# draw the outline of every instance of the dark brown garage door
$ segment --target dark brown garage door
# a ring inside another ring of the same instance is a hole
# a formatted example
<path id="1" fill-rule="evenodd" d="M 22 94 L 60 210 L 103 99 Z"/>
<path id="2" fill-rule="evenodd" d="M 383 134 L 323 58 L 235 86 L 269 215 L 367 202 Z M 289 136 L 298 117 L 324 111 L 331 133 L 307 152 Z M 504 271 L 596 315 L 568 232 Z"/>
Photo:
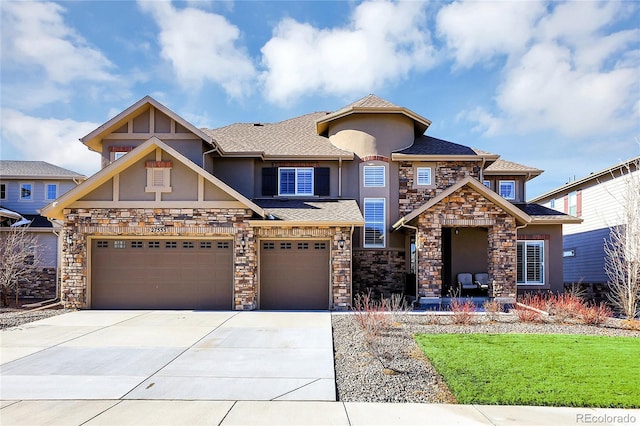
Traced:
<path id="1" fill-rule="evenodd" d="M 260 309 L 284 309 L 291 310 L 320 309 L 325 310 L 329 308 L 330 295 L 329 290 L 329 245 L 327 241 L 261 241 L 260 246 Z"/>
<path id="2" fill-rule="evenodd" d="M 202 240 L 134 239 L 92 239 L 91 285 L 91 308 L 97 309 L 232 309 L 233 269 L 232 243 L 228 241 Z"/>

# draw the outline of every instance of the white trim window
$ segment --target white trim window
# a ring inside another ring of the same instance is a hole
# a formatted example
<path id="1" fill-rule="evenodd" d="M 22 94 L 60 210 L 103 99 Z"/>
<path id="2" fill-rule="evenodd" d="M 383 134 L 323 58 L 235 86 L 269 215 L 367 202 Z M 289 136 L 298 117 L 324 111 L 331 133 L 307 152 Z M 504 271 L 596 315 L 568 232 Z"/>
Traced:
<path id="1" fill-rule="evenodd" d="M 365 198 L 364 200 L 363 207 L 365 224 L 364 231 L 364 248 L 385 247 L 386 241 L 385 211 L 386 211 L 384 198 Z"/>
<path id="2" fill-rule="evenodd" d="M 543 240 L 517 241 L 517 285 L 544 285 L 544 259 L 545 245 Z"/>
<path id="3" fill-rule="evenodd" d="M 278 195 L 312 196 L 314 193 L 314 169 L 311 167 L 280 167 L 278 175 Z"/>
<path id="4" fill-rule="evenodd" d="M 432 167 L 416 167 L 416 184 L 422 186 L 428 186 L 432 185 Z"/>
<path id="5" fill-rule="evenodd" d="M 572 216 L 577 216 L 577 191 L 574 191 L 568 194 L 568 209 L 567 213 Z"/>
<path id="6" fill-rule="evenodd" d="M 483 182 L 484 186 L 490 189 L 491 189 L 491 181 L 489 180 L 483 180 Z"/>
<path id="7" fill-rule="evenodd" d="M 54 183 L 45 183 L 45 199 L 48 200 L 53 200 L 57 199 L 58 195 L 58 184 Z"/>
<path id="8" fill-rule="evenodd" d="M 500 180 L 499 183 L 499 194 L 504 198 L 508 200 L 515 200 L 516 196 L 515 191 L 515 181 L 511 180 Z"/>
<path id="9" fill-rule="evenodd" d="M 19 190 L 19 199 L 23 201 L 29 201 L 33 200 L 33 184 L 24 182 L 20 183 Z"/>
<path id="10" fill-rule="evenodd" d="M 385 166 L 363 166 L 363 175 L 364 187 L 385 187 Z"/>

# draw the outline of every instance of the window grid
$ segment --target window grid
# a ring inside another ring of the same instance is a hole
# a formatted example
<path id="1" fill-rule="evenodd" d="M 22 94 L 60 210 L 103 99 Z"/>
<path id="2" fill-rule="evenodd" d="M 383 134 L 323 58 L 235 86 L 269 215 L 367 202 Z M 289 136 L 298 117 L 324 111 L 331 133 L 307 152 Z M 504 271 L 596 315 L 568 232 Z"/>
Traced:
<path id="1" fill-rule="evenodd" d="M 131 248 L 143 248 L 143 242 L 141 241 L 132 241 L 131 244 Z"/>
<path id="2" fill-rule="evenodd" d="M 499 194 L 504 198 L 508 200 L 513 200 L 516 198 L 515 195 L 515 181 L 500 181 L 499 184 Z"/>
<path id="3" fill-rule="evenodd" d="M 364 243 L 364 247 L 384 247 L 385 245 L 386 234 L 385 223 L 385 199 L 381 198 L 364 198 L 364 216 L 365 222 Z"/>
<path id="4" fill-rule="evenodd" d="M 98 248 L 108 248 L 109 244 L 108 245 L 108 241 L 97 241 L 96 246 Z"/>
<path id="5" fill-rule="evenodd" d="M 262 247 L 265 250 L 274 250 L 275 248 L 275 243 L 271 242 L 263 242 Z"/>
<path id="6" fill-rule="evenodd" d="M 148 248 L 160 248 L 160 242 L 158 241 L 152 241 L 148 242 Z"/>
<path id="7" fill-rule="evenodd" d="M 123 249 L 126 247 L 125 242 L 126 241 L 118 240 L 116 241 L 114 241 L 114 248 L 117 249 Z"/>
<path id="8" fill-rule="evenodd" d="M 220 249 L 228 249 L 229 247 L 229 242 L 217 242 L 217 248 Z"/>
<path id="9" fill-rule="evenodd" d="M 191 249 L 195 247 L 193 242 L 189 241 L 185 241 L 187 242 L 182 242 L 182 248 Z"/>
<path id="10" fill-rule="evenodd" d="M 309 248 L 309 243 L 305 243 L 307 242 L 303 243 L 297 243 L 297 249 L 300 250 L 308 250 Z"/>
<path id="11" fill-rule="evenodd" d="M 165 248 L 171 249 L 176 248 L 177 248 L 177 242 L 175 241 L 166 241 L 165 244 Z"/>
<path id="12" fill-rule="evenodd" d="M 45 189 L 46 194 L 46 199 L 49 200 L 55 200 L 57 197 L 57 193 L 58 185 L 56 184 L 46 184 Z"/>
<path id="13" fill-rule="evenodd" d="M 288 250 L 292 249 L 292 244 L 288 242 L 286 243 L 280 243 L 280 249 L 283 250 Z"/>
<path id="14" fill-rule="evenodd" d="M 314 243 L 314 249 L 317 250 L 325 250 L 326 248 L 326 243 L 322 242 L 318 242 Z"/>
<path id="15" fill-rule="evenodd" d="M 200 248 L 203 249 L 211 249 L 212 247 L 212 243 L 209 241 L 205 241 L 207 242 L 200 242 Z"/>
<path id="16" fill-rule="evenodd" d="M 385 187 L 385 166 L 363 166 L 364 182 L 364 187 Z"/>

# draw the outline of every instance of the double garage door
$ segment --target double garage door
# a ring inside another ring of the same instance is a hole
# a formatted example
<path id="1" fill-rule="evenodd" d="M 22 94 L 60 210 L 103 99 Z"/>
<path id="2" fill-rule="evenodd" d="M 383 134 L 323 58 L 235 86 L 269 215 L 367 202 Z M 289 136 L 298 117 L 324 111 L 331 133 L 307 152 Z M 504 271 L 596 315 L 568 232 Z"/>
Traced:
<path id="1" fill-rule="evenodd" d="M 223 310 L 232 309 L 233 301 L 233 264 L 232 241 L 226 240 L 137 239 L 92 239 L 91 285 L 91 308 L 96 309 L 194 309 Z"/>
<path id="2" fill-rule="evenodd" d="M 96 309 L 184 309 L 227 310 L 234 309 L 232 240 L 136 239 L 125 239 L 93 238 L 91 242 L 91 308 Z M 330 302 L 330 257 L 329 242 L 320 240 L 288 241 L 278 240 L 261 240 L 259 244 L 260 253 L 259 260 L 260 266 L 259 309 L 282 310 L 328 309 Z"/>

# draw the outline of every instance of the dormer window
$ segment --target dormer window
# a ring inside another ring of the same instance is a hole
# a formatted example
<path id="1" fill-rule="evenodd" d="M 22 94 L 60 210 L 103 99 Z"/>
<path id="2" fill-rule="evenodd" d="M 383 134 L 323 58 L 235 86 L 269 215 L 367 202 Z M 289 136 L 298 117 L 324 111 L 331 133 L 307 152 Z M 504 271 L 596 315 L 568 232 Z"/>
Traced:
<path id="1" fill-rule="evenodd" d="M 170 185 L 170 173 L 172 166 L 172 161 L 147 161 L 145 165 L 147 172 L 147 184 L 145 188 L 145 192 L 172 192 L 172 189 Z"/>
<path id="2" fill-rule="evenodd" d="M 504 198 L 508 200 L 515 200 L 516 196 L 515 191 L 515 181 L 511 180 L 501 180 L 499 183 L 499 194 Z"/>

